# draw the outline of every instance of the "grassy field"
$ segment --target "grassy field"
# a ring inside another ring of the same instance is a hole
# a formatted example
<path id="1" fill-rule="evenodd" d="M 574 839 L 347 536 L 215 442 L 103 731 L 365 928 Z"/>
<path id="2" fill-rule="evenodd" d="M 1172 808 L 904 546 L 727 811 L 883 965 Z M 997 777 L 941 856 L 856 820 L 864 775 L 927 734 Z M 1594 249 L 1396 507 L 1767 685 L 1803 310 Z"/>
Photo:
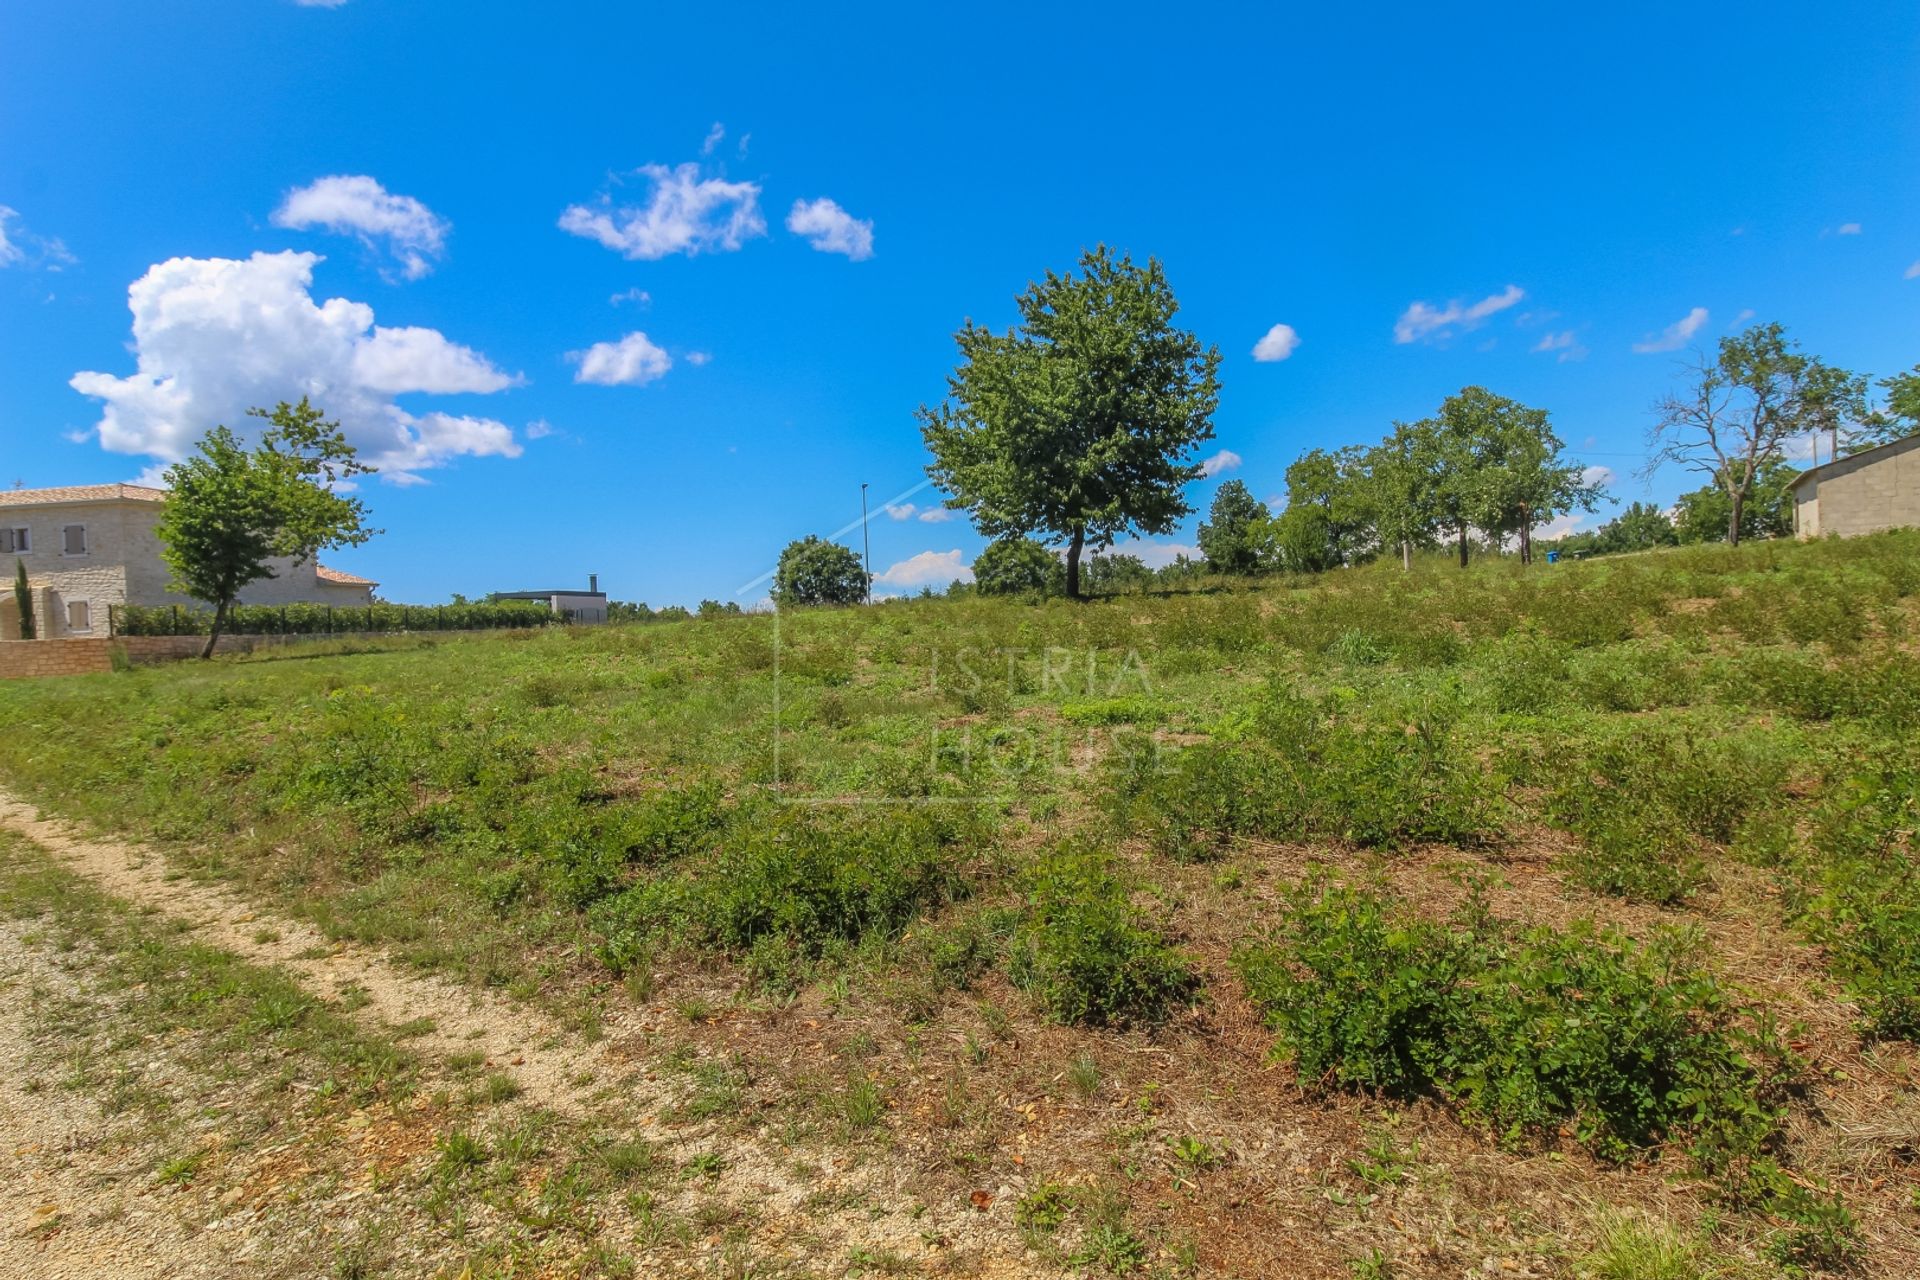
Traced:
<path id="1" fill-rule="evenodd" d="M 969 599 L 664 624 L 384 642 L 0 687 L 0 783 L 54 813 L 160 843 L 171 863 L 414 965 L 559 1010 L 583 1038 L 633 1008 L 666 1013 L 636 1051 L 685 1081 L 684 1115 L 890 1170 L 904 1201 L 985 1213 L 1026 1268 L 1176 1275 L 1689 1277 L 1907 1273 L 1920 1259 L 1920 1108 L 1912 1040 L 1920 1034 L 1920 646 L 1920 533 L 1815 544 L 1700 547 L 1553 567 L 1429 562 L 1074 605 Z M 736 1274 L 968 1274 L 985 1263 L 930 1231 L 914 1251 L 806 1258 Z M 588 1271 L 624 1242 L 579 1229 L 555 1235 L 540 1265 Z"/>

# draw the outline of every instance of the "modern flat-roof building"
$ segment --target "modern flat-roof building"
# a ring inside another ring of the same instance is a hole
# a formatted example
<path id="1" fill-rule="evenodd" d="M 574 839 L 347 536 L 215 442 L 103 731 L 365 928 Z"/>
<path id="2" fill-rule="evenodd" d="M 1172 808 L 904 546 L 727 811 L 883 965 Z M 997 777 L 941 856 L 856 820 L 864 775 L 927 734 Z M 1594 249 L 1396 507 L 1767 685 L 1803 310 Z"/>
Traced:
<path id="1" fill-rule="evenodd" d="M 1896 527 L 1920 526 L 1920 434 L 1875 447 L 1802 472 L 1789 486 L 1795 503 L 1795 534 L 1803 539 L 1829 535 L 1853 536 Z"/>
<path id="2" fill-rule="evenodd" d="M 498 600 L 529 600 L 545 602 L 555 612 L 578 624 L 600 624 L 608 621 L 608 610 L 606 594 L 598 590 L 597 575 L 589 575 L 588 590 L 566 589 L 499 592 L 492 593 L 491 598 Z"/>

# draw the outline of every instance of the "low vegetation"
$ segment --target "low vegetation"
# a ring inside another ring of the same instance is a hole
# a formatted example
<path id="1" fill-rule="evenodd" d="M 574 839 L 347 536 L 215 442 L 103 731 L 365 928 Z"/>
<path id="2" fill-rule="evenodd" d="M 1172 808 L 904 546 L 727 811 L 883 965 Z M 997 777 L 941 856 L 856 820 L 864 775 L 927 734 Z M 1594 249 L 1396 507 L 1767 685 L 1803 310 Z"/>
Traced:
<path id="1" fill-rule="evenodd" d="M 1489 559 L 1463 572 L 1439 556 L 1251 584 L 1221 577 L 1079 604 L 1024 590 L 880 606 L 384 642 L 0 687 L 0 780 L 54 811 L 164 843 L 173 863 L 423 968 L 548 1005 L 578 1035 L 618 1022 L 687 1091 L 665 1120 L 777 1133 L 797 1159 L 825 1144 L 854 1162 L 892 1162 L 918 1202 L 996 1224 L 1032 1265 L 1117 1273 L 1457 1275 L 1479 1267 L 1564 1275 L 1886 1275 L 1920 1254 L 1910 1150 L 1920 1114 L 1920 895 L 1912 866 L 1920 809 L 1919 534 L 1838 543 L 1695 546 L 1553 566 Z M 496 1180 L 512 1135 L 464 1117 L 424 1159 L 449 1197 Z M 593 1179 L 636 1177 L 697 1195 L 708 1174 L 651 1154 L 627 1130 L 590 1150 Z M 966 1260 L 912 1239 L 861 1253 L 854 1270 L 960 1268 Z M 278 1037 L 316 1026 L 324 1011 L 259 997 L 245 1016 Z M 408 1089 L 410 1067 L 383 1065 L 339 1089 Z M 473 1106 L 521 1106 L 475 1065 Z M 735 1157 L 721 1132 L 707 1150 L 720 1171 Z"/>

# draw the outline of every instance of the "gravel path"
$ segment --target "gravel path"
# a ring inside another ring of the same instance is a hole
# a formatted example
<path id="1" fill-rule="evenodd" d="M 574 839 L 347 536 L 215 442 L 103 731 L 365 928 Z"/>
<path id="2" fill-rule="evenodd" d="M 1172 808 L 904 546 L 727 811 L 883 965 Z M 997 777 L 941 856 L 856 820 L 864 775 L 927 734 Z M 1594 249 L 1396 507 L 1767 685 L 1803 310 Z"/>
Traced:
<path id="1" fill-rule="evenodd" d="M 193 1233 L 168 1201 L 171 1193 L 152 1184 L 150 1161 L 117 1135 L 113 1123 L 90 1097 L 49 1083 L 31 1087 L 25 1067 L 36 1054 L 25 1000 L 36 985 L 71 993 L 78 990 L 72 975 L 54 966 L 37 963 L 16 926 L 0 927 L 0 1059 L 12 1069 L 0 1072 L 0 1260 L 0 1275 L 12 1280 L 190 1280 L 231 1274 L 221 1246 Z"/>
<path id="2" fill-rule="evenodd" d="M 82 838 L 65 824 L 40 817 L 33 807 L 0 792 L 0 826 L 31 839 L 68 867 L 110 893 L 192 924 L 196 938 L 251 961 L 283 969 L 317 994 L 334 997 L 351 988 L 364 993 L 365 1009 L 391 1026 L 430 1023 L 433 1030 L 409 1039 L 410 1046 L 432 1056 L 483 1053 L 495 1067 L 511 1074 L 529 1102 L 565 1114 L 583 1114 L 589 1095 L 623 1072 L 606 1042 L 586 1046 L 557 1023 L 521 1006 L 435 978 L 404 973 L 370 949 L 330 941 L 310 925 L 266 914 L 231 892 L 170 875 L 159 856 L 136 845 Z"/>

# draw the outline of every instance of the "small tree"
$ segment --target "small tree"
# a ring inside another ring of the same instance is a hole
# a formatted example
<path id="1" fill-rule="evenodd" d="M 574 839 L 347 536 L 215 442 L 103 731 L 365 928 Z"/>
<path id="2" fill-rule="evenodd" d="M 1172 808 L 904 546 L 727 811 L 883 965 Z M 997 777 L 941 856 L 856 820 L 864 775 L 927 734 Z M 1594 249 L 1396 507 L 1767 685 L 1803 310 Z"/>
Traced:
<path id="1" fill-rule="evenodd" d="M 336 485 L 374 469 L 359 462 L 338 427 L 304 397 L 296 406 L 282 401 L 272 411 L 256 408 L 248 412 L 269 422 L 257 446 L 247 449 L 226 426 L 216 426 L 198 444 L 198 454 L 168 468 L 165 475 L 168 492 L 157 527 L 173 588 L 214 606 L 215 616 L 202 657 L 211 656 L 239 593 L 252 582 L 276 576 L 270 562 L 286 558 L 298 566 L 324 549 L 364 543 L 378 531 L 364 526 L 365 505 L 336 491 Z"/>
<path id="2" fill-rule="evenodd" d="M 964 359 L 949 380 L 947 401 L 918 411 L 925 443 L 935 458 L 927 472 L 984 533 L 995 538 L 1042 533 L 1066 542 L 1066 592 L 1079 597 L 1081 556 L 1088 545 L 1101 550 L 1129 529 L 1162 534 L 1190 512 L 1181 489 L 1202 474 L 1190 454 L 1213 435 L 1211 416 L 1218 404 L 1218 351 L 1172 323 L 1179 306 L 1156 259 L 1142 268 L 1102 247 L 1082 256 L 1080 275 L 1049 273 L 1017 299 L 1021 322 L 1002 335 L 968 321 L 955 337 Z"/>
<path id="3" fill-rule="evenodd" d="M 1431 544 L 1438 519 L 1436 508 L 1439 474 L 1434 456 L 1433 426 L 1428 423 L 1395 423 L 1391 435 L 1366 453 L 1359 466 L 1366 492 L 1365 506 L 1373 515 L 1375 536 L 1382 549 L 1398 548 L 1403 569 L 1410 569 L 1413 548 Z"/>
<path id="4" fill-rule="evenodd" d="M 1264 570 L 1271 537 L 1272 516 L 1265 504 L 1255 499 L 1244 483 L 1236 479 L 1225 482 L 1217 491 L 1210 508 L 1208 520 L 1199 526 L 1198 541 L 1202 552 L 1214 572 L 1224 574 L 1254 575 Z"/>
<path id="5" fill-rule="evenodd" d="M 1912 369 L 1878 381 L 1878 385 L 1886 394 L 1885 408 L 1868 414 L 1862 428 L 1840 447 L 1842 453 L 1851 453 L 1889 443 L 1920 433 L 1920 364 Z"/>
<path id="6" fill-rule="evenodd" d="M 1785 537 L 1793 532 L 1794 504 L 1789 486 L 1798 472 L 1782 459 L 1775 458 L 1762 463 L 1756 471 L 1749 494 L 1739 510 L 1739 539 Z M 1675 533 L 1678 541 L 1685 543 L 1722 541 L 1728 537 L 1732 506 L 1727 486 L 1717 479 L 1676 499 Z"/>
<path id="7" fill-rule="evenodd" d="M 1058 589 L 1062 575 L 1060 559 L 1045 546 L 1028 538 L 1010 537 L 994 542 L 982 551 L 972 566 L 975 588 L 984 595 L 1039 595 Z"/>
<path id="8" fill-rule="evenodd" d="M 1597 549 L 1608 553 L 1645 550 L 1658 547 L 1675 545 L 1679 540 L 1672 521 L 1665 512 L 1649 503 L 1634 501 L 1617 517 L 1602 526 L 1597 532 Z"/>
<path id="9" fill-rule="evenodd" d="M 33 640 L 38 635 L 31 591 L 24 561 L 16 558 L 16 572 L 13 589 L 18 615 L 21 640 Z"/>
<path id="10" fill-rule="evenodd" d="M 1800 352 L 1776 322 L 1721 339 L 1715 358 L 1698 357 L 1691 368 L 1691 385 L 1666 396 L 1656 404 L 1657 421 L 1649 436 L 1655 449 L 1646 472 L 1670 461 L 1706 474 L 1726 494 L 1726 540 L 1737 545 L 1744 532 L 1744 511 L 1765 464 L 1782 459 L 1785 443 L 1796 436 L 1826 431 L 1837 441 L 1841 427 L 1866 419 L 1864 380 Z"/>
<path id="11" fill-rule="evenodd" d="M 1154 581 L 1154 572 L 1139 558 L 1131 555 L 1112 553 L 1100 553 L 1089 558 L 1086 568 L 1086 587 L 1089 594 L 1111 595 L 1144 589 Z"/>
<path id="12" fill-rule="evenodd" d="M 1522 563 L 1531 563 L 1531 533 L 1535 526 L 1575 510 L 1593 511 L 1600 494 L 1600 486 L 1583 482 L 1582 464 L 1560 462 L 1562 443 L 1551 427 L 1548 413 L 1474 385 L 1447 399 L 1440 412 L 1472 457 L 1465 483 L 1474 523 L 1497 545 L 1515 537 Z"/>
<path id="13" fill-rule="evenodd" d="M 810 535 L 787 545 L 781 554 L 775 574 L 773 597 L 779 605 L 847 605 L 859 603 L 867 597 L 868 580 L 858 555 L 849 548 Z"/>
<path id="14" fill-rule="evenodd" d="M 1317 572 L 1361 559 L 1373 544 L 1373 518 L 1363 480 L 1363 449 L 1348 447 L 1331 452 L 1314 448 L 1295 460 L 1286 470 L 1287 506 L 1273 526 L 1271 537 L 1286 568 L 1299 572 Z"/>

